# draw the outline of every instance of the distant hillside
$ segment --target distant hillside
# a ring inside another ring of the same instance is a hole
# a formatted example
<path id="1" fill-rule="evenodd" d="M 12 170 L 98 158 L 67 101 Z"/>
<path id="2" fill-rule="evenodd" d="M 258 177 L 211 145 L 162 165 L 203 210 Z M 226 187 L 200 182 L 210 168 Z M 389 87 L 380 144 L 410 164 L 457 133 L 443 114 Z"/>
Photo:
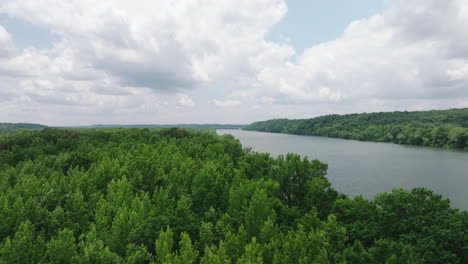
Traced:
<path id="1" fill-rule="evenodd" d="M 371 113 L 340 115 L 330 115 L 307 119 L 298 119 L 294 120 L 284 119 L 279 119 L 257 122 L 242 128 L 248 130 L 281 133 L 333 137 L 339 138 L 383 142 L 390 142 L 402 144 L 457 148 L 468 148 L 468 108 L 463 109 L 439 110 L 407 112 L 393 112 Z"/>
<path id="2" fill-rule="evenodd" d="M 55 126 L 52 128 L 84 128 L 88 129 L 97 128 L 168 128 L 172 127 L 185 128 L 200 128 L 223 129 L 239 129 L 246 125 L 232 124 L 134 124 L 130 125 L 110 124 L 106 125 L 100 124 L 84 126 Z M 22 123 L 0 123 L 0 134 L 9 133 L 21 130 L 30 130 L 48 128 L 48 126 L 38 124 Z"/>
<path id="3" fill-rule="evenodd" d="M 38 124 L 24 123 L 0 123 L 0 134 L 2 133 L 15 132 L 13 131 L 24 130 L 30 130 L 47 128 L 47 126 Z"/>
<path id="4" fill-rule="evenodd" d="M 112 124 L 108 125 L 96 124 L 98 125 L 82 126 L 76 126 L 71 128 L 166 128 L 170 127 L 189 128 L 205 128 L 226 129 L 238 129 L 243 127 L 245 125 L 231 124 L 138 124 L 126 125 Z"/>

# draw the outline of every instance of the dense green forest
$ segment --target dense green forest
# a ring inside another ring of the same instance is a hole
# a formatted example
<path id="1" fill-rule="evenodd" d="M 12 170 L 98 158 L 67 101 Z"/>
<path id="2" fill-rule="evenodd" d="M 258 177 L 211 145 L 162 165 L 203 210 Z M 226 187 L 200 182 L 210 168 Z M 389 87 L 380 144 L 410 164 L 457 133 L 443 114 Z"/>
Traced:
<path id="1" fill-rule="evenodd" d="M 33 130 L 46 128 L 47 126 L 37 124 L 23 123 L 0 123 L 0 134 L 4 134 L 14 132 L 20 130 Z"/>
<path id="2" fill-rule="evenodd" d="M 298 119 L 294 120 L 282 119 L 278 119 L 254 123 L 243 128 L 247 130 L 281 133 L 333 137 L 339 138 L 383 142 L 389 142 L 412 145 L 457 148 L 461 149 L 468 148 L 468 108 L 460 109 L 407 112 L 391 112 L 337 115 L 330 115 L 307 119 Z"/>
<path id="3" fill-rule="evenodd" d="M 182 129 L 112 129 L 64 130 L 47 128 L 39 131 L 22 131 L 0 137 L 0 263 L 178 263 L 182 264 L 269 263 L 337 263 L 344 264 L 357 263 L 387 264 L 406 263 L 468 263 L 468 212 L 451 208 L 449 201 L 427 189 L 399 190 L 378 195 L 373 201 L 359 197 L 351 199 L 332 189 L 326 177 L 327 165 L 317 160 L 308 160 L 294 154 L 274 158 L 269 155 L 243 150 L 241 144 L 230 135 L 218 136 L 213 130 L 197 131 Z"/>

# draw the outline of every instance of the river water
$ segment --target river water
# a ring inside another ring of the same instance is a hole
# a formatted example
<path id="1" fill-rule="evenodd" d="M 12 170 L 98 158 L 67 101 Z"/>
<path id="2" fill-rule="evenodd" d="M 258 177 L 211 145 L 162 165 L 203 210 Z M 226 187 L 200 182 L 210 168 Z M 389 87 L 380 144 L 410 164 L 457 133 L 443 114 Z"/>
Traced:
<path id="1" fill-rule="evenodd" d="M 218 129 L 217 134 L 231 134 L 239 140 L 244 147 L 251 146 L 255 152 L 269 152 L 273 156 L 289 153 L 296 153 L 311 159 L 316 159 L 329 164 L 328 178 L 334 188 L 342 193 L 352 196 L 361 194 L 367 198 L 373 198 L 377 193 L 388 192 L 395 188 L 410 189 L 414 187 L 426 187 L 450 199 L 452 207 L 468 210 L 468 151 L 461 151 L 424 147 L 418 147 L 384 143 L 378 143 L 320 137 L 268 133 L 226 129 Z"/>

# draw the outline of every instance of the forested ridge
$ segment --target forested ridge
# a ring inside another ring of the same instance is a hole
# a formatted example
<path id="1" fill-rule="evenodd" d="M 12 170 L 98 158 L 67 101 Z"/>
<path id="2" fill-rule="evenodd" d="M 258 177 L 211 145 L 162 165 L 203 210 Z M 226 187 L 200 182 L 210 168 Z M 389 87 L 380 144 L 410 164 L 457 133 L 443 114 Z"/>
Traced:
<path id="1" fill-rule="evenodd" d="M 29 130 L 42 129 L 48 127 L 46 126 L 37 124 L 25 123 L 0 123 L 0 134 L 4 134 L 14 132 L 20 130 Z"/>
<path id="2" fill-rule="evenodd" d="M 245 130 L 249 130 L 269 132 L 332 137 L 338 138 L 382 142 L 390 142 L 409 145 L 443 147 L 464 149 L 468 147 L 468 108 L 460 109 L 406 112 L 389 112 L 323 116 L 309 119 L 279 119 L 257 122 L 244 127 Z"/>
<path id="3" fill-rule="evenodd" d="M 99 125 L 81 126 L 77 126 L 63 127 L 66 128 L 175 128 L 173 127 L 180 128 L 189 128 L 204 129 L 208 128 L 215 129 L 237 129 L 242 127 L 245 125 L 231 124 L 137 124 L 127 125 L 111 124 L 109 125 Z"/>
<path id="4" fill-rule="evenodd" d="M 399 190 L 378 195 L 372 201 L 359 196 L 352 199 L 332 189 L 326 177 L 327 165 L 317 160 L 311 161 L 294 154 L 274 158 L 267 154 L 243 150 L 241 144 L 230 135 L 218 136 L 212 130 L 198 131 L 182 129 L 111 129 L 65 130 L 47 128 L 39 131 L 22 131 L 0 137 L 0 263 L 201 263 L 205 264 L 238 263 L 340 263 L 389 263 L 468 263 L 468 212 L 451 208 L 449 201 L 427 189 Z"/>

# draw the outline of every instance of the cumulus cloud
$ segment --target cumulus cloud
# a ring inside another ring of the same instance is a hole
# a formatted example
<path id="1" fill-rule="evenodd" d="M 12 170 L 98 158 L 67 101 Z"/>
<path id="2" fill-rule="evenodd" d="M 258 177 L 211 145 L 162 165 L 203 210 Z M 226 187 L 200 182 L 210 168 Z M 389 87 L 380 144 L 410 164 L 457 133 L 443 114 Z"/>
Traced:
<path id="1" fill-rule="evenodd" d="M 241 84 L 249 85 L 256 72 L 267 64 L 280 62 L 294 53 L 292 46 L 265 41 L 265 36 L 270 28 L 286 14 L 287 8 L 283 0 L 234 1 L 230 0 L 205 0 L 163 1 L 141 0 L 136 3 L 128 0 L 71 0 L 66 2 L 58 0 L 3 0 L 0 4 L 0 12 L 25 21 L 54 33 L 57 38 L 52 48 L 45 50 L 29 48 L 3 62 L 0 66 L 1 89 L 5 92 L 0 97 L 18 103 L 18 97 L 24 97 L 43 106 L 47 104 L 94 107 L 112 112 L 120 110 L 112 107 L 124 107 L 130 109 L 151 96 L 165 97 L 169 101 L 176 102 L 172 107 L 192 107 L 196 104 L 188 97 L 181 97 L 176 94 L 196 89 L 202 90 L 207 86 L 218 84 L 222 87 Z M 2 43 L 11 42 L 8 34 L 2 31 L 0 36 Z M 143 96 L 138 101 L 136 96 Z"/>
<path id="2" fill-rule="evenodd" d="M 219 1 L 210 0 L 164 1 L 141 0 L 137 3 L 130 1 L 110 1 L 72 0 L 65 2 L 57 0 L 4 0 L 0 7 L 0 11 L 19 17 L 47 28 L 61 36 L 61 42 L 56 45 L 56 52 L 69 52 L 75 60 L 118 78 L 119 84 L 152 88 L 158 90 L 178 90 L 196 87 L 202 83 L 221 79 L 229 81 L 251 75 L 256 68 L 267 62 L 277 61 L 293 52 L 291 47 L 265 42 L 264 37 L 268 29 L 281 19 L 287 10 L 284 0 L 234 1 L 229 0 Z M 37 12 L 46 6 L 49 12 Z"/>
<path id="3" fill-rule="evenodd" d="M 242 102 L 238 100 L 221 100 L 213 99 L 215 100 L 211 100 L 210 103 L 218 107 L 234 107 L 238 106 L 242 104 Z"/>
<path id="4" fill-rule="evenodd" d="M 294 52 L 292 47 L 265 41 L 266 32 L 285 15 L 287 8 L 283 0 L 235 1 L 227 0 L 217 1 L 211 0 L 163 1 L 142 0 L 137 3 L 126 0 L 105 1 L 77 0 L 64 1 L 54 0 L 3 0 L 0 4 L 0 12 L 29 22 L 54 33 L 58 39 L 51 49 L 41 50 L 31 47 L 11 56 L 13 49 L 11 38 L 2 27 L 0 34 L 0 55 L 5 57 L 0 66 L 1 89 L 0 99 L 16 106 L 8 109 L 25 109 L 25 105 L 49 109 L 50 105 L 68 107 L 67 112 L 73 111 L 79 115 L 83 107 L 110 114 L 123 111 L 148 110 L 148 106 L 157 106 L 146 100 L 155 97 L 174 102 L 176 107 L 194 107 L 196 103 L 187 95 L 180 95 L 181 92 L 203 88 L 213 83 L 234 86 L 240 83 L 248 84 L 258 70 L 268 63 L 279 62 Z M 13 114 L 4 112 L 9 119 Z M 148 112 L 149 116 L 154 117 L 153 113 Z"/>
<path id="5" fill-rule="evenodd" d="M 404 1 L 392 1 L 392 7 L 383 13 L 375 15 L 369 18 L 352 22 L 340 38 L 308 49 L 299 57 L 297 63 L 288 63 L 273 65 L 264 69 L 257 75 L 256 92 L 247 95 L 254 96 L 267 94 L 284 102 L 294 102 L 298 103 L 343 102 L 347 101 L 356 102 L 365 99 L 369 102 L 374 101 L 421 99 L 433 100 L 468 97 L 468 31 L 462 26 L 468 24 L 468 3 L 463 0 L 440 1 L 436 0 L 418 0 Z"/>
<path id="6" fill-rule="evenodd" d="M 177 105 L 181 107 L 194 107 L 195 105 L 194 101 L 187 95 L 185 94 L 178 94 L 177 97 Z"/>
<path id="7" fill-rule="evenodd" d="M 464 28 L 468 23 L 468 3 L 463 0 L 390 0 L 391 7 L 380 14 L 352 22 L 338 39 L 314 46 L 297 55 L 291 44 L 281 44 L 266 40 L 267 32 L 286 15 L 287 7 L 284 0 L 186 0 L 182 1 L 122 0 L 1 0 L 0 12 L 24 20 L 53 32 L 57 37 L 52 48 L 42 49 L 32 47 L 22 50 L 14 47 L 14 38 L 0 25 L 0 99 L 3 107 L 0 119 L 25 121 L 24 116 L 34 116 L 29 121 L 56 123 L 62 123 L 65 118 L 77 123 L 104 122 L 112 118 L 113 122 L 158 122 L 164 118 L 184 118 L 190 122 L 211 122 L 210 116 L 219 121 L 243 123 L 261 119 L 279 117 L 306 117 L 327 113 L 393 110 L 466 106 L 468 95 L 468 33 Z M 222 121 L 223 114 L 236 118 Z M 209 103 L 196 104 L 192 98 Z"/>
<path id="8" fill-rule="evenodd" d="M 14 51 L 14 46 L 10 35 L 0 24 L 0 59 L 12 56 L 12 55 Z"/>
<path id="9" fill-rule="evenodd" d="M 48 124 L 65 124 L 89 124 L 89 116 L 98 116 L 105 119 L 110 115 L 118 115 L 125 112 L 130 112 L 140 109 L 157 109 L 161 103 L 153 103 L 160 99 L 147 88 L 138 88 L 118 85 L 116 80 L 99 70 L 95 70 L 75 60 L 65 52 L 54 57 L 54 51 L 46 51 L 28 48 L 18 53 L 13 45 L 9 50 L 15 51 L 10 55 L 0 58 L 0 100 L 2 104 L 2 111 L 0 115 L 1 121 L 19 122 L 42 122 Z"/>

